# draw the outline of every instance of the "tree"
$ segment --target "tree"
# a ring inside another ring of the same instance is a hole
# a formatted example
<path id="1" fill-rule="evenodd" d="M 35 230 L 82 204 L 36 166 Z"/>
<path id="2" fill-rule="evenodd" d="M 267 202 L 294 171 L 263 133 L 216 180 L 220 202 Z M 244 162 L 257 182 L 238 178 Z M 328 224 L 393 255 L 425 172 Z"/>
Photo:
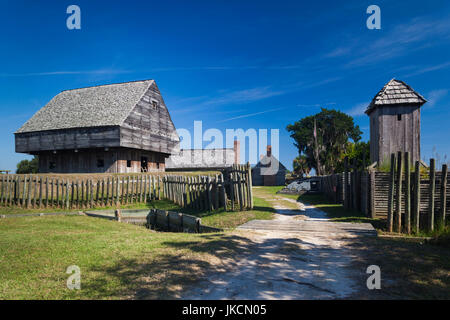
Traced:
<path id="1" fill-rule="evenodd" d="M 296 157 L 293 162 L 294 173 L 301 176 L 308 175 L 311 169 L 308 164 L 307 157 L 303 155 Z"/>
<path id="2" fill-rule="evenodd" d="M 300 155 L 304 155 L 309 168 L 315 168 L 317 175 L 326 174 L 331 174 L 336 172 L 348 147 L 348 144 L 350 139 L 355 143 L 359 141 L 362 133 L 358 125 L 355 125 L 352 117 L 339 111 L 322 108 L 320 113 L 315 115 L 306 117 L 286 127 L 294 141 L 294 144 L 298 149 Z"/>
<path id="3" fill-rule="evenodd" d="M 344 158 L 348 156 L 349 165 L 355 164 L 357 170 L 364 170 L 363 164 L 365 158 L 365 166 L 371 165 L 369 164 L 370 157 L 370 142 L 359 142 L 353 143 L 349 142 L 347 145 L 346 150 L 342 157 Z M 342 160 L 336 168 L 336 172 L 344 172 L 344 164 Z"/>
<path id="4" fill-rule="evenodd" d="M 38 158 L 37 156 L 33 156 L 35 157 L 31 160 L 23 160 L 18 163 L 16 173 L 19 174 L 25 174 L 38 173 Z"/>

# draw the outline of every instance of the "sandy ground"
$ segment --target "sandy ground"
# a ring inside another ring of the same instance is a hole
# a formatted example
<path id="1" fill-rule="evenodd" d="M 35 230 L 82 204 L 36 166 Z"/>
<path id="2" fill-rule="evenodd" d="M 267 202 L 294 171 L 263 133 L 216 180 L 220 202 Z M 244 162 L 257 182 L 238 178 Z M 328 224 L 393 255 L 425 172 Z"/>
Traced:
<path id="1" fill-rule="evenodd" d="M 352 268 L 352 261 L 355 257 L 349 246 L 357 237 L 373 236 L 375 231 L 370 224 L 355 224 L 330 222 L 324 212 L 291 199 L 278 196 L 274 199 L 266 199 L 273 202 L 277 212 L 274 220 L 253 220 L 239 227 L 234 234 L 247 240 L 249 244 L 249 251 L 222 263 L 226 265 L 226 271 L 211 273 L 200 285 L 184 294 L 182 298 L 187 299 L 341 299 L 354 295 L 362 287 L 360 275 L 366 271 Z M 281 204 L 286 201 L 295 203 L 299 209 L 290 209 Z"/>

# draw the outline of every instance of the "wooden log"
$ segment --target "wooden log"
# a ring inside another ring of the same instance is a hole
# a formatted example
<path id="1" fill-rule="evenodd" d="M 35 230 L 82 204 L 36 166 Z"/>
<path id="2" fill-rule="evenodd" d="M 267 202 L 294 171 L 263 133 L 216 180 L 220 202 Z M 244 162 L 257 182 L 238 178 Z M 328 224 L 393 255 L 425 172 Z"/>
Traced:
<path id="1" fill-rule="evenodd" d="M 109 201 L 110 195 L 110 177 L 107 177 L 106 182 L 106 198 L 104 202 L 107 207 Z"/>
<path id="2" fill-rule="evenodd" d="M 73 208 L 74 207 L 75 193 L 75 186 L 74 188 L 75 184 L 73 180 L 72 180 L 70 185 L 71 193 L 70 204 L 70 208 Z"/>
<path id="3" fill-rule="evenodd" d="M 8 196 L 9 174 L 5 174 L 7 175 L 2 175 L 2 195 L 1 204 L 6 206 L 7 204 Z"/>
<path id="4" fill-rule="evenodd" d="M 43 185 L 43 181 L 41 176 L 39 179 L 39 208 L 42 208 L 43 188 L 42 183 Z"/>
<path id="5" fill-rule="evenodd" d="M 234 177 L 233 172 L 230 172 L 229 176 L 230 176 L 229 182 L 230 180 L 230 185 L 231 209 L 233 212 L 235 209 L 235 194 L 234 189 L 235 191 L 234 182 Z"/>
<path id="6" fill-rule="evenodd" d="M 94 183 L 92 179 L 89 180 L 90 188 L 90 208 L 93 208 L 94 206 Z"/>
<path id="7" fill-rule="evenodd" d="M 153 199 L 154 199 L 158 198 L 155 196 L 157 196 L 156 187 L 156 177 L 153 177 L 153 186 L 152 184 L 153 190 Z"/>
<path id="8" fill-rule="evenodd" d="M 398 152 L 397 159 L 397 174 L 396 195 L 396 229 L 398 233 L 400 233 L 402 228 L 402 215 L 401 211 L 402 203 L 402 177 L 403 169 L 402 152 Z"/>
<path id="9" fill-rule="evenodd" d="M 26 174 L 23 178 L 22 195 L 21 205 L 24 209 L 26 206 L 26 197 L 27 181 L 28 183 L 27 178 L 27 177 Z"/>
<path id="10" fill-rule="evenodd" d="M 209 211 L 209 199 L 208 184 L 208 180 L 207 182 L 208 177 L 207 176 L 203 176 L 202 179 L 203 198 L 204 203 L 204 209 L 205 211 Z"/>
<path id="11" fill-rule="evenodd" d="M 139 202 L 142 203 L 143 201 L 143 192 L 144 186 L 143 188 L 144 180 L 144 175 L 140 175 L 139 190 Z"/>
<path id="12" fill-rule="evenodd" d="M 441 206 L 440 215 L 440 227 L 443 228 L 445 227 L 446 205 L 447 198 L 446 197 L 447 181 L 448 171 L 447 164 L 443 164 L 442 169 L 441 183 L 440 196 L 440 202 Z"/>
<path id="13" fill-rule="evenodd" d="M 83 208 L 85 203 L 84 204 L 85 200 L 85 181 L 83 180 L 82 179 L 80 185 L 81 189 L 80 204 L 80 208 Z"/>
<path id="14" fill-rule="evenodd" d="M 376 218 L 377 214 L 375 202 L 376 182 L 375 171 L 371 169 L 369 178 L 370 180 L 370 210 L 371 218 Z M 391 219 L 392 217 L 392 211 L 391 213 Z M 391 200 L 392 201 L 394 199 L 390 198 Z M 390 197 L 390 193 L 389 196 Z M 392 202 L 391 203 L 392 206 Z"/>
<path id="15" fill-rule="evenodd" d="M 110 179 L 110 195 L 108 199 L 108 202 L 110 206 L 113 206 L 115 197 L 115 179 L 116 178 L 112 177 Z"/>
<path id="16" fill-rule="evenodd" d="M 120 202 L 120 177 L 116 177 L 116 186 L 115 184 L 116 191 L 115 202 L 115 206 L 118 206 Z"/>
<path id="17" fill-rule="evenodd" d="M 31 206 L 32 191 L 33 181 L 33 176 L 31 175 L 30 174 L 28 183 L 27 198 L 27 208 L 30 208 Z"/>
<path id="18" fill-rule="evenodd" d="M 67 179 L 65 182 L 66 191 L 65 195 L 66 194 L 65 198 L 66 204 L 65 203 L 66 209 L 68 209 L 70 208 L 70 201 L 69 197 L 70 193 L 69 186 L 69 182 Z"/>
<path id="19" fill-rule="evenodd" d="M 59 208 L 60 206 L 60 182 L 58 178 L 56 180 L 56 207 Z"/>
<path id="20" fill-rule="evenodd" d="M 157 199 L 160 200 L 161 200 L 161 178 L 158 174 L 157 179 Z"/>
<path id="21" fill-rule="evenodd" d="M 126 190 L 126 199 L 125 203 L 128 204 L 129 202 L 130 193 L 129 189 L 130 181 L 130 176 L 127 176 L 127 181 L 126 185 L 127 183 Z"/>
<path id="22" fill-rule="evenodd" d="M 215 175 L 214 186 L 214 209 L 217 210 L 219 209 L 219 178 L 218 174 Z"/>
<path id="23" fill-rule="evenodd" d="M 435 159 L 431 158 L 430 161 L 430 174 L 429 195 L 429 208 L 428 225 L 429 231 L 433 231 L 434 229 L 434 221 L 435 201 L 435 174 L 436 176 L 435 169 Z"/>
<path id="24" fill-rule="evenodd" d="M 119 176 L 118 179 L 118 186 L 119 190 L 117 194 L 117 205 L 119 205 L 123 204 L 124 194 L 124 187 L 125 181 L 123 176 Z"/>
<path id="25" fill-rule="evenodd" d="M 78 209 L 80 206 L 80 187 L 79 180 L 76 180 L 76 185 L 75 183 L 76 191 L 76 208 Z"/>
<path id="26" fill-rule="evenodd" d="M 143 199 L 144 203 L 147 203 L 148 199 L 147 201 L 147 190 L 148 176 L 146 175 L 144 175 L 143 190 Z"/>
<path id="27" fill-rule="evenodd" d="M 58 178 L 59 185 L 58 187 L 60 196 L 58 204 L 58 208 L 64 208 L 64 188 L 63 179 L 59 180 Z"/>
<path id="28" fill-rule="evenodd" d="M 441 185 L 441 193 L 439 199 L 440 197 L 441 207 L 441 212 L 439 216 L 440 220 L 439 221 L 440 227 L 441 229 L 445 227 L 445 216 L 447 209 L 447 183 L 448 171 L 447 164 L 443 164 L 442 166 Z"/>
<path id="29" fill-rule="evenodd" d="M 206 201 L 207 205 L 206 206 L 207 210 L 211 212 L 212 210 L 212 206 L 210 186 L 210 177 L 208 176 L 207 175 L 205 183 L 206 191 Z"/>
<path id="30" fill-rule="evenodd" d="M 95 201 L 95 205 L 97 208 L 100 204 L 100 185 L 101 183 L 99 179 L 97 179 L 96 182 L 96 190 Z"/>
<path id="31" fill-rule="evenodd" d="M 16 205 L 20 205 L 19 201 L 21 200 L 19 199 L 20 193 L 20 180 L 19 176 L 16 176 L 14 180 L 14 191 L 13 204 Z"/>
<path id="32" fill-rule="evenodd" d="M 45 183 L 45 208 L 48 208 L 49 193 L 49 189 L 48 187 L 49 185 L 48 180 L 49 182 L 48 178 L 46 178 Z"/>
<path id="33" fill-rule="evenodd" d="M 405 193 L 406 191 L 405 200 L 405 231 L 408 235 L 409 234 L 411 233 L 411 197 L 410 170 L 410 157 L 409 152 L 405 152 Z"/>
<path id="34" fill-rule="evenodd" d="M 394 153 L 392 153 L 391 156 L 390 170 L 389 181 L 389 190 L 388 207 L 387 226 L 388 232 L 392 232 L 393 230 L 393 224 L 394 202 L 394 192 L 395 176 L 396 158 Z M 372 190 L 375 194 L 376 189 L 372 189 Z"/>
<path id="35" fill-rule="evenodd" d="M 7 190 L 6 195 L 7 199 L 5 199 L 5 204 L 9 205 L 9 206 L 11 205 L 11 201 L 12 185 L 12 177 L 9 175 L 8 174 L 6 181 L 7 179 L 7 186 L 6 184 Z"/>
<path id="36" fill-rule="evenodd" d="M 251 166 L 249 162 L 247 162 L 247 164 L 248 176 L 247 174 L 248 179 L 247 183 L 249 198 L 249 208 L 252 209 L 253 209 L 254 204 L 253 200 L 252 183 L 252 171 Z"/>
<path id="37" fill-rule="evenodd" d="M 242 189 L 242 178 L 240 173 L 238 172 L 236 172 L 237 182 L 238 187 L 237 189 L 238 193 L 238 197 L 237 198 L 240 211 L 244 210 L 243 209 Z"/>

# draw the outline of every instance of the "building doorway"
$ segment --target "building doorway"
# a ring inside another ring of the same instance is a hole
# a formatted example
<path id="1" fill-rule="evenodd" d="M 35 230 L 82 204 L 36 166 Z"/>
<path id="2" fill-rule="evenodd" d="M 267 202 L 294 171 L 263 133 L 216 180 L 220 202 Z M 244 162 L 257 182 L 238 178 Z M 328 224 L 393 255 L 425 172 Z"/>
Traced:
<path id="1" fill-rule="evenodd" d="M 148 158 L 146 157 L 141 157 L 141 172 L 148 172 Z"/>

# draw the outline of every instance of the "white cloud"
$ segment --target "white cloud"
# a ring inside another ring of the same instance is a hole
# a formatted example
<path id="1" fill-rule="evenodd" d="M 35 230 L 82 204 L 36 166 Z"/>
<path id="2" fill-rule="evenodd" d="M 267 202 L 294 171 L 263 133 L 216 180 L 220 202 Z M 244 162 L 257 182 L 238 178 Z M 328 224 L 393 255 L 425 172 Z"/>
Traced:
<path id="1" fill-rule="evenodd" d="M 350 109 L 346 111 L 347 114 L 353 117 L 356 117 L 364 115 L 364 113 L 370 103 L 371 102 L 364 102 L 356 105 Z"/>
<path id="2" fill-rule="evenodd" d="M 440 100 L 447 95 L 449 90 L 447 89 L 437 89 L 439 90 L 434 90 L 429 93 L 427 98 L 428 102 L 426 105 L 430 107 L 434 107 L 439 100 Z"/>

